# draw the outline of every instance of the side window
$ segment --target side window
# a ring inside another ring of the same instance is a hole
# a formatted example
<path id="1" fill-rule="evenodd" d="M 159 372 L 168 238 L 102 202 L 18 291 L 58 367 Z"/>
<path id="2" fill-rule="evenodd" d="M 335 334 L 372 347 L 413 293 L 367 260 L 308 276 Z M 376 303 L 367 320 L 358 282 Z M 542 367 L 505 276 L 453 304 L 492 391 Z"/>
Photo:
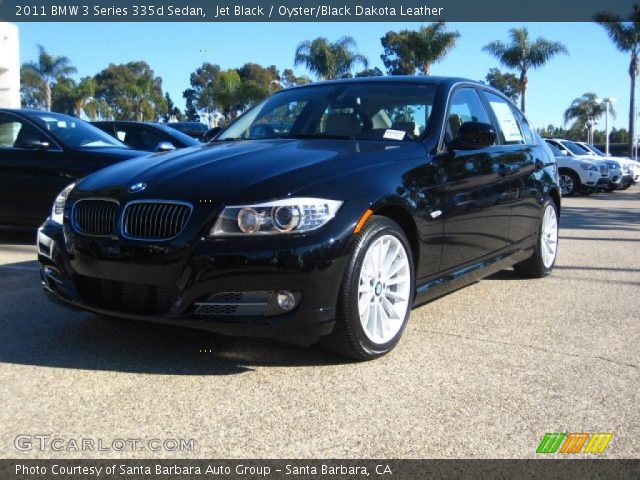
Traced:
<path id="1" fill-rule="evenodd" d="M 166 142 L 173 143 L 163 135 L 162 135 L 150 129 L 146 128 L 142 130 L 142 139 L 144 150 L 151 151 L 155 151 L 159 143 Z"/>
<path id="2" fill-rule="evenodd" d="M 537 142 L 529 124 L 523 114 L 517 109 L 513 108 L 519 122 L 520 127 L 523 134 L 525 143 L 529 145 L 533 145 L 537 144 Z"/>
<path id="3" fill-rule="evenodd" d="M 491 123 L 482 103 L 475 89 L 471 88 L 462 88 L 455 91 L 451 100 L 445 128 L 445 142 L 448 143 L 455 139 L 462 124 L 466 122 L 474 122 Z"/>
<path id="4" fill-rule="evenodd" d="M 509 102 L 498 96 L 490 92 L 484 92 L 497 121 L 499 133 L 504 144 L 521 144 L 525 143 L 525 139 Z"/>
<path id="5" fill-rule="evenodd" d="M 5 115 L 0 115 L 0 148 L 29 148 L 24 145 L 25 140 L 34 138 L 43 139 L 43 135 L 36 129 L 26 123 L 19 120 L 13 117 Z"/>

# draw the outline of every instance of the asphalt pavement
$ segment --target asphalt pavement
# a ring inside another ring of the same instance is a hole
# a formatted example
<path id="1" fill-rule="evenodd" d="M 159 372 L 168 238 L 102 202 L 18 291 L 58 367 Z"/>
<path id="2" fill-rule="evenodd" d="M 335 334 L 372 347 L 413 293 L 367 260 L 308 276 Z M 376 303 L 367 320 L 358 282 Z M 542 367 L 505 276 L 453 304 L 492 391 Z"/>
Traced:
<path id="1" fill-rule="evenodd" d="M 0 458 L 101 458 L 124 457 L 155 458 L 471 458 L 532 457 L 545 432 L 614 432 L 604 457 L 640 457 L 640 186 L 626 191 L 563 199 L 559 255 L 554 275 L 542 280 L 522 280 L 510 269 L 414 310 L 401 343 L 390 355 L 367 363 L 346 362 L 315 347 L 301 348 L 266 340 L 233 338 L 173 327 L 102 318 L 86 313 L 70 312 L 47 301 L 39 283 L 31 234 L 0 233 Z M 98 440 L 111 451 L 74 451 L 73 441 Z M 186 439 L 186 450 L 167 443 L 161 451 L 150 451 L 149 439 Z M 116 439 L 142 439 L 142 449 L 117 451 Z M 41 450 L 35 435 L 48 435 L 62 451 Z M 16 437 L 23 435 L 22 449 L 16 449 Z"/>

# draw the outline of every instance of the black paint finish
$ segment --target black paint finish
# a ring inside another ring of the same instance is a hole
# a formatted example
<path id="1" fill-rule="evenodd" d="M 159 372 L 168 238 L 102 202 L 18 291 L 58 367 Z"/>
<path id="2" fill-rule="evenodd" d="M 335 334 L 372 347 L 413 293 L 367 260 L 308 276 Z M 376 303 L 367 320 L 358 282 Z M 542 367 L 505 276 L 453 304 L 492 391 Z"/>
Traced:
<path id="1" fill-rule="evenodd" d="M 431 77 L 349 80 L 360 82 L 414 83 L 425 82 L 438 87 L 428 132 L 423 141 L 300 139 L 244 140 L 210 144 L 116 164 L 81 181 L 68 198 L 64 228 L 48 220 L 41 228 L 43 240 L 54 246 L 41 248 L 40 260 L 45 289 L 58 300 L 75 307 L 144 320 L 166 322 L 231 334 L 275 337 L 298 343 L 309 343 L 331 331 L 338 292 L 356 224 L 367 208 L 395 219 L 405 230 L 415 252 L 417 303 L 422 303 L 528 257 L 537 239 L 543 199 L 550 196 L 560 204 L 557 174 L 553 159 L 536 143 L 511 145 L 501 144 L 470 150 L 445 145 L 441 133 L 446 123 L 450 93 L 461 86 L 483 90 L 488 88 L 465 80 Z M 119 232 L 105 239 L 78 235 L 69 225 L 69 215 L 75 201 L 89 197 L 106 197 L 119 201 L 122 209 L 128 201 L 145 198 L 190 202 L 194 209 L 186 227 L 178 237 L 163 243 L 125 239 Z M 254 204 L 290 196 L 319 197 L 344 201 L 335 218 L 318 231 L 302 235 L 282 235 L 254 238 L 234 237 L 218 238 L 207 235 L 224 205 Z M 78 276 L 175 288 L 180 297 L 164 315 L 142 315 L 106 310 L 84 301 L 77 288 Z M 291 313 L 260 318 L 200 319 L 193 316 L 193 304 L 215 292 L 290 290 L 301 294 L 301 304 Z M 143 193 L 128 193 L 129 186 L 141 182 L 147 185 Z"/>

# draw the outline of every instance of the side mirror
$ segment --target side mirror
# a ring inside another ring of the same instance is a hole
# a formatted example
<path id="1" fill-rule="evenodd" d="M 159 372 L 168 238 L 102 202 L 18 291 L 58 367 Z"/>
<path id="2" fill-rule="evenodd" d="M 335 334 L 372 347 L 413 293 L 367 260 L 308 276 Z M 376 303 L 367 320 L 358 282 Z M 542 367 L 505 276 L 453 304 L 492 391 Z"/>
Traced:
<path id="1" fill-rule="evenodd" d="M 35 135 L 26 135 L 22 138 L 17 146 L 20 148 L 39 150 L 44 150 L 49 149 L 51 145 L 50 142 L 42 137 Z"/>
<path id="2" fill-rule="evenodd" d="M 206 133 L 203 138 L 204 141 L 207 142 L 213 139 L 222 131 L 222 127 L 215 127 L 206 132 Z"/>
<path id="3" fill-rule="evenodd" d="M 492 125 L 480 122 L 464 122 L 460 127 L 456 138 L 448 144 L 449 149 L 454 150 L 470 150 L 484 148 L 494 145 L 497 138 L 496 132 Z"/>
<path id="4" fill-rule="evenodd" d="M 164 152 L 176 150 L 176 147 L 170 142 L 169 142 L 163 141 L 165 142 L 160 142 L 156 147 L 155 151 L 158 152 Z"/>

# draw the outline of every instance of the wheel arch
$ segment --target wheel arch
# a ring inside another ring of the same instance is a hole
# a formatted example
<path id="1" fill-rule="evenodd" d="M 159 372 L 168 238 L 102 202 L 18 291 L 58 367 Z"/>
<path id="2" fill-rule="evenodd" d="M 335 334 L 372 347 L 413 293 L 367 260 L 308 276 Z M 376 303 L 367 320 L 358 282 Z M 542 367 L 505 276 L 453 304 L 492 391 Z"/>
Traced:
<path id="1" fill-rule="evenodd" d="M 419 263 L 420 249 L 419 237 L 417 227 L 412 215 L 405 207 L 395 204 L 391 204 L 372 209 L 374 215 L 387 217 L 396 222 L 402 229 L 410 243 L 411 248 L 414 261 L 414 268 L 416 268 Z"/>
<path id="2" fill-rule="evenodd" d="M 554 202 L 559 216 L 561 212 L 561 195 L 558 189 L 557 188 L 553 188 L 549 191 L 549 195 Z"/>

